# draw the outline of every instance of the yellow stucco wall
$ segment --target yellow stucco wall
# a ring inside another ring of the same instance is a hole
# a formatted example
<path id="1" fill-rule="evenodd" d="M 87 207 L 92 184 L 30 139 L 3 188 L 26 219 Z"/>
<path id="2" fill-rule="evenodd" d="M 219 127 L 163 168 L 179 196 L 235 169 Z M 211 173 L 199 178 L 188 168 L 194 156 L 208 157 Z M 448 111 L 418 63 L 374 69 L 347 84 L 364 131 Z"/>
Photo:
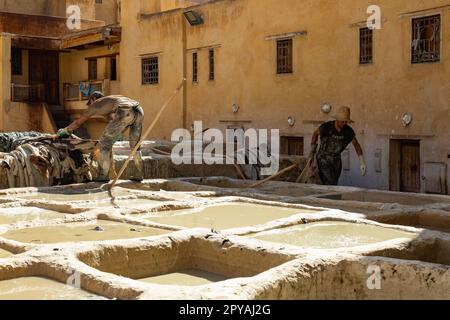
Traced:
<path id="1" fill-rule="evenodd" d="M 168 11 L 173 10 L 179 8 L 183 8 L 207 2 L 212 0 L 138 0 L 139 2 L 140 12 L 143 13 L 148 14 Z M 124 5 L 128 5 L 126 2 Z"/>
<path id="2" fill-rule="evenodd" d="M 106 25 L 114 24 L 118 22 L 119 8 L 119 1 L 117 0 L 103 0 L 101 4 L 95 4 L 95 13 L 96 11 L 95 18 L 96 20 L 105 21 Z"/>
<path id="3" fill-rule="evenodd" d="M 182 18 L 178 12 L 171 12 L 138 22 L 135 17 L 140 8 L 140 1 L 132 1 L 122 2 L 122 15 L 121 19 L 122 29 L 122 39 L 120 53 L 121 92 L 140 101 L 148 115 L 146 125 L 151 121 L 151 115 L 156 113 L 180 82 L 182 78 L 183 68 L 183 46 L 180 40 L 182 36 Z M 152 136 L 164 138 L 170 138 L 172 128 L 182 126 L 180 115 L 182 111 L 182 100 L 180 95 L 174 103 L 170 106 L 162 117 L 157 129 L 153 132 Z M 161 85 L 141 85 L 141 60 L 142 56 L 155 54 L 159 56 L 161 69 L 160 80 Z"/>
<path id="4" fill-rule="evenodd" d="M 56 133 L 53 123 L 48 110 L 42 103 L 33 103 L 11 102 L 4 114 L 5 118 L 3 132 L 20 131 L 35 131 L 47 133 Z"/>
<path id="5" fill-rule="evenodd" d="M 450 118 L 449 110 L 450 92 L 447 82 L 450 59 L 450 34 L 446 32 L 450 19 L 450 11 L 440 7 L 449 3 L 443 0 L 413 0 L 403 1 L 381 0 L 304 0 L 264 0 L 263 6 L 260 0 L 222 0 L 195 8 L 204 16 L 205 25 L 187 28 L 185 57 L 188 82 L 186 95 L 188 128 L 194 120 L 203 120 L 205 127 L 225 128 L 224 120 L 251 121 L 246 127 L 281 129 L 282 134 L 302 136 L 308 142 L 319 121 L 326 121 L 330 117 L 319 112 L 322 102 L 329 102 L 336 108 L 342 105 L 350 105 L 355 121 L 354 128 L 364 148 L 369 168 L 369 175 L 363 179 L 358 173 L 358 163 L 352 149 L 351 170 L 343 173 L 342 183 L 347 184 L 385 188 L 389 188 L 389 138 L 412 138 L 421 140 L 422 163 L 429 161 L 446 163 L 450 148 L 448 122 Z M 136 19 L 140 6 L 139 0 L 132 0 L 122 3 L 122 22 L 123 32 L 121 48 L 121 93 L 140 100 L 146 111 L 146 126 L 152 118 L 183 77 L 183 40 L 181 10 Z M 442 57 L 440 63 L 415 65 L 410 63 L 411 17 L 400 14 L 426 9 L 419 16 L 440 13 L 442 17 Z M 382 10 L 382 29 L 374 32 L 374 65 L 359 66 L 359 33 L 357 23 L 365 21 L 369 16 L 366 12 L 367 6 L 378 4 Z M 265 37 L 306 30 L 308 36 L 294 38 L 294 73 L 290 75 L 276 75 L 276 42 Z M 183 99 L 180 95 L 165 114 L 151 137 L 169 138 L 172 130 L 182 126 Z M 160 85 L 141 86 L 141 55 L 154 53 L 160 56 Z M 216 46 L 216 81 L 207 81 L 208 46 Z M 199 56 L 199 84 L 192 84 L 192 50 L 198 48 Z M 379 148 L 382 152 L 382 173 L 374 173 L 374 154 Z M 401 125 L 401 115 L 408 111 L 413 114 L 414 123 L 406 128 Z M 290 128 L 286 119 L 290 116 L 296 117 L 296 125 Z M 231 107 L 235 103 L 241 107 L 239 113 L 233 114 Z"/>
<path id="6" fill-rule="evenodd" d="M 72 5 L 76 5 L 80 7 L 81 13 L 81 17 L 82 19 L 91 20 L 95 20 L 96 16 L 95 9 L 95 0 L 65 0 L 66 4 L 66 7 Z"/>

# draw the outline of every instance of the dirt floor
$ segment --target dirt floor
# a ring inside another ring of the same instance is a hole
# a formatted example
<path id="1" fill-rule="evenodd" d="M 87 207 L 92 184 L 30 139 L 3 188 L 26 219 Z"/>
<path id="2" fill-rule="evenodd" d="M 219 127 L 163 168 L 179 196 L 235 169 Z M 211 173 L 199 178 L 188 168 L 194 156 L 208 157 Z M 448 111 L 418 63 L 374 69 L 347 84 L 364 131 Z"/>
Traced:
<path id="1" fill-rule="evenodd" d="M 110 195 L 96 183 L 59 187 L 0 190 L 0 299 L 325 299 L 450 299 L 450 197 L 395 193 L 351 188 L 293 184 L 284 182 L 270 182 L 256 189 L 249 189 L 250 182 L 221 177 L 146 180 L 141 184 L 121 181 Z"/>

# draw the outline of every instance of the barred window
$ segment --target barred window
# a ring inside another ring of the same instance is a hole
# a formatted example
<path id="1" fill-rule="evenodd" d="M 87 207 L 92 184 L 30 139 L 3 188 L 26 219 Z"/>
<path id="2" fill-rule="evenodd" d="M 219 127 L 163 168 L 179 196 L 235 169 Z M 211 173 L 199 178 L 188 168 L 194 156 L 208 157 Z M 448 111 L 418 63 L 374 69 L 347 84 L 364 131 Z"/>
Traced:
<path id="1" fill-rule="evenodd" d="M 159 64 L 158 57 L 149 57 L 151 58 L 146 58 L 142 59 L 142 84 L 158 84 L 159 82 Z"/>
<path id="2" fill-rule="evenodd" d="M 293 40 L 291 39 L 286 39 L 284 40 L 278 40 L 277 43 L 277 73 L 280 74 L 284 74 L 293 73 Z"/>
<path id="3" fill-rule="evenodd" d="M 373 63 L 373 30 L 368 28 L 361 28 L 360 31 L 360 64 L 369 64 Z"/>
<path id="4" fill-rule="evenodd" d="M 193 76 L 192 81 L 195 83 L 199 82 L 198 81 L 198 54 L 197 52 L 193 52 L 193 57 L 192 55 L 193 61 Z"/>
<path id="5" fill-rule="evenodd" d="M 434 62 L 440 62 L 441 29 L 441 16 L 439 15 L 417 18 L 412 20 L 412 64 Z"/>
<path id="6" fill-rule="evenodd" d="M 97 59 L 92 59 L 88 60 L 88 74 L 89 80 L 97 80 Z"/>
<path id="7" fill-rule="evenodd" d="M 209 79 L 210 81 L 214 81 L 215 79 L 215 53 L 214 49 L 210 49 L 209 52 Z"/>

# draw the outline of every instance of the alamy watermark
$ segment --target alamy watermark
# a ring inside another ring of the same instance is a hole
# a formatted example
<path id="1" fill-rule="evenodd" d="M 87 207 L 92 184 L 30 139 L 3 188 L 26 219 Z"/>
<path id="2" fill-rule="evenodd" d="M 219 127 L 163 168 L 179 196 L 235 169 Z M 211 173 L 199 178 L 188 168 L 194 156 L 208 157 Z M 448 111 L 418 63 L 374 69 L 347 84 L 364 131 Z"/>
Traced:
<path id="1" fill-rule="evenodd" d="M 381 290 L 381 284 L 382 276 L 381 267 L 376 265 L 369 265 L 367 269 L 367 273 L 369 276 L 366 283 L 369 290 Z"/>
<path id="2" fill-rule="evenodd" d="M 177 165 L 186 164 L 204 164 L 208 165 L 219 164 L 258 165 L 260 168 L 260 174 L 264 176 L 273 175 L 279 171 L 280 147 L 280 136 L 279 129 L 249 129 L 245 131 L 242 129 L 227 129 L 225 133 L 225 138 L 222 131 L 218 129 L 208 129 L 204 131 L 202 121 L 195 121 L 193 128 L 193 134 L 189 131 L 185 129 L 177 129 L 172 134 L 171 141 L 177 143 L 173 149 L 171 154 L 172 162 Z"/>
<path id="3" fill-rule="evenodd" d="M 381 28 L 381 8 L 377 5 L 372 5 L 367 8 L 367 13 L 370 14 L 369 18 L 367 20 L 367 27 L 372 30 L 380 30 Z"/>
<path id="4" fill-rule="evenodd" d="M 75 270 L 69 268 L 66 273 L 69 275 L 66 282 L 66 286 L 72 288 L 81 289 L 81 273 Z"/>
<path id="5" fill-rule="evenodd" d="M 81 10 L 79 6 L 77 5 L 71 5 L 67 7 L 66 12 L 67 17 L 66 24 L 67 28 L 70 30 L 80 30 L 81 28 Z"/>

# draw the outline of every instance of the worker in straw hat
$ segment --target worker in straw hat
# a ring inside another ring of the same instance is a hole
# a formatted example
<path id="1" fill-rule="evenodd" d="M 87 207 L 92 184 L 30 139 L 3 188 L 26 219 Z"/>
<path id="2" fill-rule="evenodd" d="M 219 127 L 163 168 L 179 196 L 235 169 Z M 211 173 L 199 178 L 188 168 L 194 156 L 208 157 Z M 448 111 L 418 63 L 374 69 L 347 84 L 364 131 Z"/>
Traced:
<path id="1" fill-rule="evenodd" d="M 336 120 L 323 123 L 320 127 L 314 134 L 312 139 L 310 159 L 316 157 L 319 174 L 321 180 L 324 185 L 337 185 L 342 171 L 342 165 L 341 154 L 347 147 L 351 143 L 352 143 L 359 158 L 361 175 L 365 176 L 367 169 L 361 146 L 356 138 L 355 131 L 348 125 L 355 122 L 351 118 L 351 113 L 350 108 L 345 106 L 340 108 L 336 115 L 332 118 Z M 320 136 L 320 148 L 317 147 Z"/>

